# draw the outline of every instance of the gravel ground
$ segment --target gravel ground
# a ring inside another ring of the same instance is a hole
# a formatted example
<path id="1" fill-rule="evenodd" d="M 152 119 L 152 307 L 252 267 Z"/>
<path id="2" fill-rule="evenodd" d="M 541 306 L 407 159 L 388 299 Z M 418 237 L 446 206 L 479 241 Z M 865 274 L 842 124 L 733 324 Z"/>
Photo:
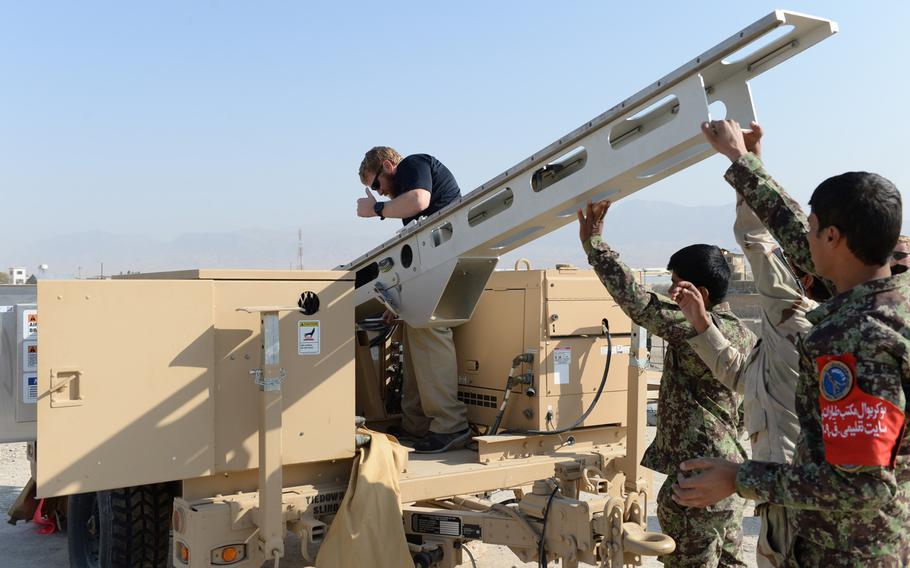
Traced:
<path id="1" fill-rule="evenodd" d="M 19 523 L 16 527 L 0 521 L 0 556 L 3 568 L 32 568 L 36 565 L 65 568 L 68 564 L 66 538 L 64 534 L 39 535 L 32 523 Z M 4 522 L 7 518 L 6 511 L 16 498 L 29 477 L 29 466 L 26 456 L 25 444 L 0 444 L 0 513 Z M 470 547 L 479 568 L 496 567 L 535 567 L 536 563 L 522 563 L 505 547 L 471 543 Z M 749 508 L 744 519 L 744 555 L 749 567 L 755 567 L 755 549 L 759 526 L 758 520 Z M 293 553 L 298 545 L 289 541 L 286 546 L 290 554 L 281 565 L 288 568 L 303 565 L 298 553 Z M 650 530 L 658 530 L 659 526 L 654 515 L 657 506 L 652 502 L 648 504 Z M 656 559 L 650 558 L 643 563 L 646 568 L 663 566 Z M 654 493 L 660 486 L 666 476 L 654 474 Z M 653 436 L 653 428 L 648 428 L 649 437 Z M 464 565 L 471 566 L 466 555 Z"/>
<path id="2" fill-rule="evenodd" d="M 15 501 L 30 475 L 29 463 L 26 456 L 26 443 L 0 444 L 0 522 L 0 562 L 4 568 L 64 567 L 68 565 L 66 538 L 64 534 L 39 535 L 32 523 L 20 523 L 15 526 L 8 524 L 6 512 L 11 504 Z"/>

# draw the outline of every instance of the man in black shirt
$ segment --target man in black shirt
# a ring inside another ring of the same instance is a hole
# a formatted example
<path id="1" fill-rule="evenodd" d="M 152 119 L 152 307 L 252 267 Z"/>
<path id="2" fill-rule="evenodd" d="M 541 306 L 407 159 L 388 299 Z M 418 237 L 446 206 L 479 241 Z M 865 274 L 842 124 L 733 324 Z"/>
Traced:
<path id="1" fill-rule="evenodd" d="M 421 216 L 429 216 L 460 197 L 460 190 L 454 177 L 445 165 L 432 156 L 425 154 L 415 154 L 402 159 L 396 151 L 387 147 L 377 147 L 369 151 L 360 168 L 360 178 L 365 185 L 382 195 L 390 198 L 390 201 L 377 201 L 367 189 L 365 198 L 358 199 L 358 217 L 400 218 L 405 225 Z M 375 153 L 377 159 L 371 160 L 371 153 Z"/>
<path id="2" fill-rule="evenodd" d="M 403 325 L 404 370 L 401 435 L 417 440 L 415 451 L 425 453 L 441 452 L 462 447 L 470 438 L 464 403 L 458 400 L 456 357 L 452 332 L 448 327 L 415 328 Z M 360 181 L 367 187 L 367 197 L 357 200 L 357 213 L 359 217 L 399 218 L 406 225 L 418 217 L 432 214 L 460 198 L 460 190 L 451 172 L 438 159 L 426 154 L 415 154 L 402 159 L 398 152 L 388 147 L 375 147 L 366 153 L 359 170 Z M 391 199 L 377 202 L 369 189 Z"/>

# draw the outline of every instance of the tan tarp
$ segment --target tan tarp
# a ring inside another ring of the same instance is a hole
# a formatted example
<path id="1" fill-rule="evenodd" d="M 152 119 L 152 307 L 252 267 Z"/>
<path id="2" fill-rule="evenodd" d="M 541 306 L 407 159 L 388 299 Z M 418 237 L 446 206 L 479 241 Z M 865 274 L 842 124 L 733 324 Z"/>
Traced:
<path id="1" fill-rule="evenodd" d="M 361 449 L 353 467 L 348 489 L 317 556 L 316 568 L 362 568 L 367 566 L 375 568 L 399 568 L 413 565 L 405 537 L 399 500 L 400 490 L 397 476 L 407 463 L 407 450 L 391 440 L 383 433 L 359 430 L 371 434 L 372 440 L 368 447 Z"/>

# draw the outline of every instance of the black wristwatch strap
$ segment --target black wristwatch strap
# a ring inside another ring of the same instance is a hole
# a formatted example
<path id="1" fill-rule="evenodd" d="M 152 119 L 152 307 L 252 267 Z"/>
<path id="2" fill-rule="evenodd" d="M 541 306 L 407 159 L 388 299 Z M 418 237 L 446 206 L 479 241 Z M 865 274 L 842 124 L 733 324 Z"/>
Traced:
<path id="1" fill-rule="evenodd" d="M 385 203 L 384 201 L 376 201 L 373 206 L 374 212 L 378 215 L 381 220 L 384 220 L 383 212 L 382 214 Z"/>

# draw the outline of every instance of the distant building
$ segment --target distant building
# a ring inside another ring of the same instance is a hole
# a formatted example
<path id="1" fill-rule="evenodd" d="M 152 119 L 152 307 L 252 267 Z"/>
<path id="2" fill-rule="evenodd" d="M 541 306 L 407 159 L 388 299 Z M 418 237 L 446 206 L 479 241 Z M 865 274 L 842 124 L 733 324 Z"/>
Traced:
<path id="1" fill-rule="evenodd" d="M 748 270 L 744 254 L 730 251 L 726 249 L 721 249 L 725 259 L 730 267 L 732 281 L 747 281 L 752 280 L 752 276 Z"/>
<path id="2" fill-rule="evenodd" d="M 7 283 L 17 285 L 26 284 L 27 276 L 26 272 L 26 268 L 22 267 L 10 267 L 8 270 L 9 282 Z"/>

